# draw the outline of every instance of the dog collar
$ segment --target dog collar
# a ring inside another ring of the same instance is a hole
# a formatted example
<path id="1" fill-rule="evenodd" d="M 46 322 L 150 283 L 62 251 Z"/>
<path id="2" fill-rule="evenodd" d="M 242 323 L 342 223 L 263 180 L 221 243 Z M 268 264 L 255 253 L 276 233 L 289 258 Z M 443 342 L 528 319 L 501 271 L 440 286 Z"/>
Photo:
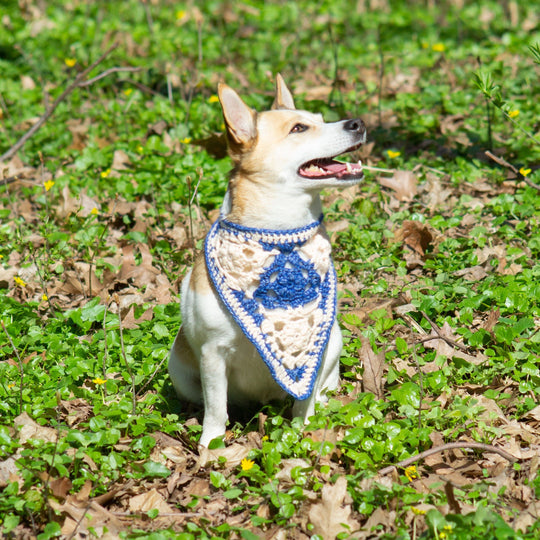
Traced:
<path id="1" fill-rule="evenodd" d="M 214 223 L 205 240 L 205 258 L 211 280 L 220 298 L 233 318 L 256 348 L 277 383 L 293 397 L 300 400 L 308 398 L 312 393 L 336 314 L 336 275 L 330 253 L 331 247 L 328 238 L 323 234 L 322 218 L 304 227 L 290 230 L 277 230 L 250 228 L 220 218 Z"/>

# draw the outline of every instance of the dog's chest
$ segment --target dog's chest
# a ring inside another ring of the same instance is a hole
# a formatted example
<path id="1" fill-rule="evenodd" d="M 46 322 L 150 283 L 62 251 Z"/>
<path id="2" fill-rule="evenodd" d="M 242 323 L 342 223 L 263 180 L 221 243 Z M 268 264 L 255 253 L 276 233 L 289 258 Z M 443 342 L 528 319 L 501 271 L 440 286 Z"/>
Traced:
<path id="1" fill-rule="evenodd" d="M 208 271 L 215 289 L 225 306 L 245 335 L 255 346 L 275 381 L 286 391 L 297 399 L 310 397 L 335 316 L 336 300 L 336 277 L 330 254 L 331 248 L 319 221 L 300 229 L 281 231 L 254 229 L 240 226 L 222 219 L 215 223 L 206 239 L 205 252 Z"/>

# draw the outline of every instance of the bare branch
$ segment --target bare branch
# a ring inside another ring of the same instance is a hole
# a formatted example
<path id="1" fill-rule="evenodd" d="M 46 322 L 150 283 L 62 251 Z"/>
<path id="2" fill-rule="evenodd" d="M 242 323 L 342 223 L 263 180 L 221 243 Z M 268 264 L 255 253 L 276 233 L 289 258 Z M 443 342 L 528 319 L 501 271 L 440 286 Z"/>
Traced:
<path id="1" fill-rule="evenodd" d="M 500 165 L 510 170 L 516 174 L 522 180 L 528 185 L 533 188 L 540 191 L 540 185 L 533 182 L 524 175 L 513 165 L 507 161 L 503 157 L 495 156 L 491 151 L 486 151 L 485 155 Z"/>
<path id="2" fill-rule="evenodd" d="M 471 442 L 454 442 L 435 447 L 392 465 L 379 470 L 378 475 L 385 475 L 391 473 L 398 467 L 406 467 L 431 455 L 453 449 L 474 449 L 481 450 L 488 453 L 496 453 L 512 463 L 518 462 L 518 458 L 501 449 L 491 445 Z"/>
<path id="3" fill-rule="evenodd" d="M 78 87 L 86 87 L 109 75 L 113 73 L 122 72 L 136 72 L 141 71 L 142 68 L 138 67 L 131 67 L 128 66 L 124 67 L 113 67 L 108 69 L 96 76 L 86 81 L 79 83 Z"/>
<path id="4" fill-rule="evenodd" d="M 80 72 L 70 84 L 66 87 L 62 93 L 52 104 L 32 127 L 7 151 L 0 156 L 0 162 L 5 161 L 14 156 L 19 149 L 23 147 L 26 142 L 40 129 L 53 114 L 58 106 L 75 88 L 80 87 L 83 82 L 89 73 L 107 57 L 118 45 L 115 43 L 108 48 L 99 58 L 84 70 Z"/>

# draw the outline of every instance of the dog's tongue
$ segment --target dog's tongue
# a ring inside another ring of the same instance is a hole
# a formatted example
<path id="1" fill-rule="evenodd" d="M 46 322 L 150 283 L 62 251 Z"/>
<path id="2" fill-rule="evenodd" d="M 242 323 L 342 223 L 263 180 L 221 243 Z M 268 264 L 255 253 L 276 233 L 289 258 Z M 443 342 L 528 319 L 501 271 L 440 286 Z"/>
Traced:
<path id="1" fill-rule="evenodd" d="M 308 164 L 300 169 L 300 175 L 311 178 L 319 178 L 327 176 L 338 177 L 357 174 L 362 171 L 361 165 L 359 164 L 342 163 L 334 160 L 317 160 Z"/>

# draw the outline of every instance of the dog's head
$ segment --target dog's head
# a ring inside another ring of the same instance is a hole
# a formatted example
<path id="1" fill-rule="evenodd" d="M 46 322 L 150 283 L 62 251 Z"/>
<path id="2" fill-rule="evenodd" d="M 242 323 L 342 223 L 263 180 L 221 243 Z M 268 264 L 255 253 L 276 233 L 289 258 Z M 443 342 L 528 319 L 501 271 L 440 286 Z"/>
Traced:
<path id="1" fill-rule="evenodd" d="M 237 170 L 245 176 L 264 182 L 281 183 L 307 191 L 318 190 L 330 186 L 351 185 L 364 179 L 361 164 L 342 163 L 333 158 L 339 155 L 356 149 L 366 141 L 366 129 L 361 119 L 344 120 L 326 124 L 321 115 L 295 109 L 293 97 L 279 73 L 276 82 L 276 94 L 272 109 L 258 114 L 245 104 L 235 91 L 226 85 L 220 83 L 218 91 L 228 135 L 229 151 Z"/>

